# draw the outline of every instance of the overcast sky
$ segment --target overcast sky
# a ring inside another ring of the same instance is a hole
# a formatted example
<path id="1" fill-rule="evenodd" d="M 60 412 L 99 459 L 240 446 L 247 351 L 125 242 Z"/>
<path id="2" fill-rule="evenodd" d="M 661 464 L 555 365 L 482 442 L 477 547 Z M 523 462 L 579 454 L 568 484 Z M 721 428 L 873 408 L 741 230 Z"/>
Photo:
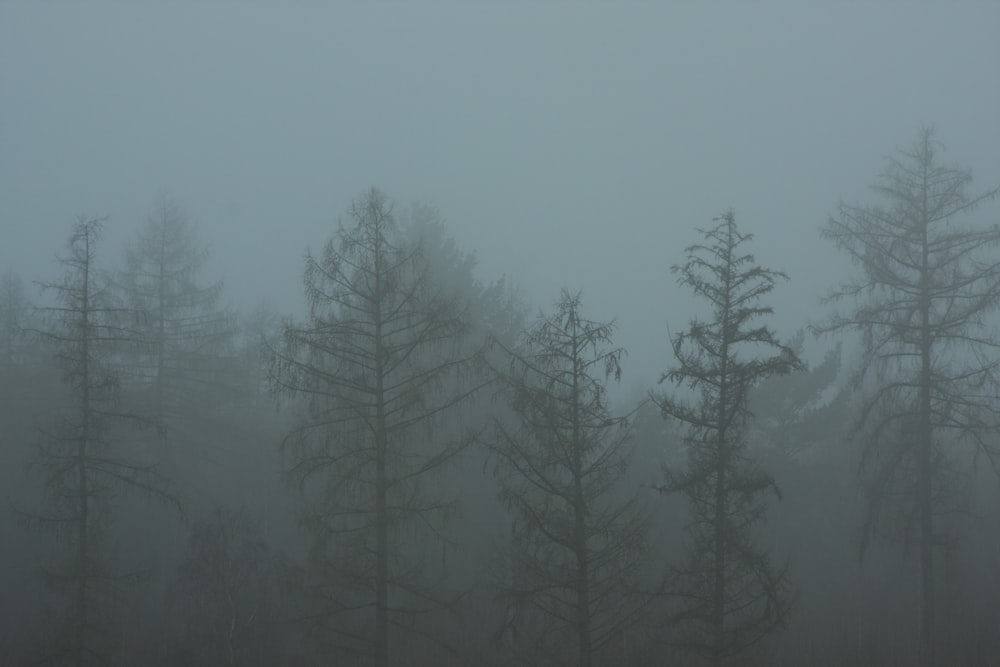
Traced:
<path id="1" fill-rule="evenodd" d="M 50 277 L 76 214 L 110 214 L 106 259 L 117 262 L 121 242 L 142 222 L 157 193 L 167 191 L 197 220 L 215 258 L 205 279 L 224 277 L 230 302 L 247 308 L 264 299 L 285 313 L 299 309 L 303 251 L 321 246 L 352 199 L 374 184 L 405 206 L 416 200 L 437 206 L 459 244 L 477 253 L 484 281 L 508 274 L 538 305 L 550 304 L 561 286 L 580 288 L 594 318 L 619 318 L 622 344 L 631 350 L 625 385 L 646 386 L 670 363 L 665 326 L 680 330 L 692 312 L 669 270 L 701 227 L 732 206 L 744 231 L 755 233 L 755 253 L 764 264 L 787 271 L 793 280 L 775 295 L 776 323 L 784 336 L 822 312 L 817 299 L 837 281 L 842 262 L 817 231 L 840 199 L 869 201 L 867 188 L 894 147 L 909 144 L 922 124 L 935 123 L 950 159 L 973 169 L 979 187 L 1000 184 L 1000 3 L 802 2 L 788 3 L 645 3 L 640 5 L 479 2 L 337 3 L 78 3 L 0 2 L 0 271 L 11 267 L 26 279 Z M 997 204 L 981 213 L 1000 216 Z"/>

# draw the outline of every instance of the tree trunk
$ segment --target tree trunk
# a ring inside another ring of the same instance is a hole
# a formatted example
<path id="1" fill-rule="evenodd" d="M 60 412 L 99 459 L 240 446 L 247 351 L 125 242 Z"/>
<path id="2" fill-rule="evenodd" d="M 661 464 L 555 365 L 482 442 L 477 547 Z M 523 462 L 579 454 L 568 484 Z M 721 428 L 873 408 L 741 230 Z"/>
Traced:
<path id="1" fill-rule="evenodd" d="M 917 486 L 920 526 L 921 590 L 920 604 L 921 626 L 922 664 L 929 667 L 934 664 L 934 552 L 932 463 L 931 400 L 932 377 L 931 358 L 932 336 L 930 318 L 931 297 L 930 293 L 929 242 L 928 236 L 926 167 L 925 168 L 922 235 L 921 295 L 920 299 L 921 321 L 921 363 L 920 374 L 918 452 L 918 479 Z"/>
<path id="2" fill-rule="evenodd" d="M 87 586 L 89 551 L 88 529 L 89 515 L 89 490 L 87 470 L 88 447 L 90 435 L 90 319 L 89 281 L 90 275 L 90 237 L 88 232 L 84 238 L 85 248 L 81 311 L 81 391 L 81 430 L 77 444 L 77 468 L 79 491 L 78 540 L 74 561 L 74 574 L 77 578 L 75 597 L 75 619 L 73 657 L 76 667 L 82 667 L 85 661 L 88 614 Z"/>
<path id="3" fill-rule="evenodd" d="M 575 536 L 577 563 L 578 630 L 579 648 L 579 667 L 592 667 L 592 658 L 591 617 L 589 587 L 590 580 L 589 563 L 585 527 L 585 515 L 586 509 L 583 499 L 579 475 L 576 480 Z"/>
<path id="4" fill-rule="evenodd" d="M 385 356 L 381 307 L 382 287 L 381 283 L 382 269 L 381 247 L 376 240 L 375 259 L 376 276 L 375 331 L 376 418 L 375 431 L 375 510 L 376 532 L 376 570 L 375 647 L 375 667 L 388 667 L 389 662 L 388 601 L 388 553 L 387 478 L 386 470 L 387 443 L 384 384 Z"/>
<path id="5" fill-rule="evenodd" d="M 720 464 L 717 470 L 715 493 L 714 522 L 714 545 L 715 549 L 712 621 L 713 642 L 712 659 L 712 667 L 719 667 L 722 663 L 724 653 L 723 649 L 725 638 L 725 589 L 726 585 L 725 576 L 726 557 L 725 532 L 725 469 L 723 451 L 724 443 L 720 441 Z"/>
<path id="6" fill-rule="evenodd" d="M 574 516 L 574 544 L 577 562 L 577 583 L 579 667 L 591 667 L 592 663 L 590 593 L 589 588 L 590 578 L 586 528 L 586 515 L 587 509 L 582 487 L 583 471 L 583 462 L 580 454 L 583 448 L 580 407 L 580 391 L 579 382 L 582 371 L 579 362 L 581 352 L 576 330 L 575 312 L 572 322 L 573 330 L 573 348 L 572 352 L 573 364 L 572 410 L 573 448 Z"/>

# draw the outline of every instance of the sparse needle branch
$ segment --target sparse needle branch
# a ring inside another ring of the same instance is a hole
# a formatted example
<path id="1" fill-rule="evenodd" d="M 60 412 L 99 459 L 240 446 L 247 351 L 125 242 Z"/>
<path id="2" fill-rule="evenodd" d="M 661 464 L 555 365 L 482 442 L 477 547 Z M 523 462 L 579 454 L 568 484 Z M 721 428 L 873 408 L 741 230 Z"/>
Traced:
<path id="1" fill-rule="evenodd" d="M 575 655 L 574 663 L 585 667 L 604 662 L 610 664 L 624 660 L 620 645 L 612 645 L 634 622 L 648 600 L 639 593 L 637 583 L 643 556 L 648 515 L 634 494 L 620 488 L 630 455 L 631 415 L 615 416 L 608 410 L 605 382 L 620 379 L 623 349 L 611 347 L 614 325 L 582 318 L 580 295 L 563 291 L 552 315 L 542 315 L 524 335 L 519 350 L 504 349 L 508 362 L 497 370 L 502 381 L 501 394 L 515 415 L 512 420 L 496 419 L 492 443 L 502 500 L 515 518 L 500 583 L 509 610 L 507 631 L 527 638 L 514 645 L 530 661 L 545 655 Z"/>
<path id="2" fill-rule="evenodd" d="M 760 302 L 786 275 L 757 265 L 753 256 L 743 250 L 752 237 L 739 232 L 731 210 L 717 219 L 718 225 L 702 232 L 706 242 L 686 248 L 686 263 L 672 268 L 680 283 L 708 302 L 713 316 L 708 321 L 692 320 L 686 330 L 674 336 L 671 343 L 677 364 L 660 379 L 696 392 L 693 401 L 666 394 L 654 394 L 664 416 L 685 426 L 689 461 L 683 470 L 668 469 L 664 492 L 681 493 L 688 499 L 691 514 L 687 529 L 689 540 L 686 560 L 672 569 L 669 591 L 677 599 L 670 641 L 718 666 L 751 648 L 786 619 L 790 605 L 787 569 L 773 567 L 767 554 L 755 545 L 754 527 L 765 517 L 764 492 L 778 489 L 772 477 L 758 468 L 746 447 L 747 427 L 753 416 L 748 407 L 748 392 L 767 377 L 786 374 L 801 367 L 793 349 L 779 342 L 771 329 L 757 322 L 773 312 Z"/>
<path id="3" fill-rule="evenodd" d="M 925 664 L 935 663 L 935 546 L 944 543 L 938 519 L 961 502 L 960 474 L 965 446 L 995 462 L 997 453 L 985 436 L 1000 426 L 998 359 L 1000 344 L 988 327 L 1000 301 L 1000 227 L 964 226 L 963 217 L 1000 193 L 999 187 L 972 196 L 966 190 L 973 180 L 969 171 L 941 163 L 932 128 L 924 128 L 910 147 L 891 156 L 874 189 L 882 203 L 865 206 L 842 204 L 822 232 L 858 266 L 858 275 L 831 294 L 828 301 L 846 304 L 848 311 L 835 313 L 820 331 L 856 330 L 862 334 L 864 355 L 855 382 L 865 392 L 856 432 L 864 444 L 860 467 L 869 497 L 863 548 L 880 524 L 879 517 L 892 516 L 904 542 L 919 545 L 921 572 L 920 592 L 922 657 Z"/>
<path id="4" fill-rule="evenodd" d="M 123 309 L 114 304 L 109 286 L 101 279 L 95 258 L 103 221 L 80 217 L 69 240 L 68 254 L 58 259 L 66 273 L 60 281 L 42 284 L 44 288 L 54 293 L 57 305 L 42 310 L 47 320 L 41 333 L 55 344 L 64 379 L 74 404 L 72 411 L 58 419 L 42 434 L 33 466 L 41 472 L 48 504 L 40 511 L 23 513 L 27 525 L 53 529 L 66 539 L 62 550 L 43 568 L 48 582 L 69 599 L 64 626 L 56 629 L 49 659 L 77 666 L 108 663 L 113 644 L 108 623 L 117 586 L 135 579 L 134 575 L 114 572 L 105 536 L 119 496 L 127 490 L 173 502 L 165 482 L 151 464 L 125 456 L 120 447 L 124 427 L 145 423 L 143 418 L 120 409 L 120 381 L 109 361 L 129 342 L 127 328 L 121 325 Z"/>
<path id="5" fill-rule="evenodd" d="M 211 397 L 235 391 L 225 372 L 229 346 L 235 331 L 234 317 L 218 306 L 222 283 L 200 285 L 199 274 L 209 259 L 208 248 L 198 243 L 197 228 L 184 210 L 168 195 L 160 195 L 147 219 L 126 252 L 125 267 L 118 276 L 131 316 L 134 342 L 123 359 L 127 371 L 124 375 L 137 402 L 157 424 L 160 435 L 160 457 L 170 460 L 168 433 L 190 406 L 205 407 Z"/>
<path id="6" fill-rule="evenodd" d="M 443 467 L 471 442 L 472 434 L 457 418 L 446 424 L 442 418 L 470 397 L 485 382 L 473 373 L 474 357 L 467 335 L 469 302 L 455 297 L 438 277 L 420 241 L 410 241 L 397 224 L 390 201 L 374 188 L 349 208 L 350 224 L 342 224 L 318 256 L 307 255 L 303 280 L 310 313 L 305 323 L 286 323 L 281 342 L 272 352 L 271 379 L 275 394 L 304 407 L 301 425 L 288 433 L 283 446 L 292 463 L 290 471 L 306 500 L 306 522 L 314 539 L 309 573 L 318 610 L 314 616 L 343 646 L 383 667 L 390 663 L 390 628 L 412 628 L 411 617 L 448 605 L 447 595 L 425 586 L 420 558 L 407 557 L 421 551 L 410 536 L 416 531 L 434 538 L 443 536 L 441 522 L 452 500 L 425 490 L 425 479 Z"/>

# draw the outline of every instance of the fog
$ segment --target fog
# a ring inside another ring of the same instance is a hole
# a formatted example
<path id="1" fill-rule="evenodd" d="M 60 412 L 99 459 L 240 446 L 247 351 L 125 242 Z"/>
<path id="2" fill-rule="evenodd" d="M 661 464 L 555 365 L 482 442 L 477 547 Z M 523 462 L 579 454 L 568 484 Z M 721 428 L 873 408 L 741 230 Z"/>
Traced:
<path id="1" fill-rule="evenodd" d="M 665 324 L 682 301 L 667 270 L 700 227 L 730 206 L 759 240 L 758 257 L 793 277 L 776 306 L 784 330 L 817 312 L 817 300 L 838 260 L 816 232 L 839 198 L 860 199 L 892 147 L 906 144 L 920 124 L 935 123 L 952 157 L 972 169 L 981 184 L 1000 180 L 999 46 L 993 36 L 998 9 L 987 3 L 925 3 L 905 11 L 895 4 L 796 3 L 759 6 L 512 7 L 488 3 L 353 4 L 237 7 L 228 3 L 73 7 L 4 3 L 0 37 L 3 229 L 0 263 L 29 278 L 41 277 L 76 213 L 110 215 L 109 233 L 119 240 L 143 220 L 156 193 L 168 191 L 196 218 L 230 297 L 238 304 L 301 304 L 299 272 L 303 250 L 321 245 L 352 198 L 374 184 L 404 207 L 415 201 L 436 205 L 459 243 L 478 254 L 482 276 L 512 276 L 541 306 L 563 286 L 583 289 L 601 317 L 617 317 L 632 358 L 664 361 Z M 639 385 L 656 379 L 647 362 L 631 362 L 627 376 Z"/>
<path id="2" fill-rule="evenodd" d="M 930 125 L 947 150 L 939 157 L 973 172 L 975 192 L 1000 185 L 1000 3 L 859 2 L 590 4 L 469 2 L 373 3 L 4 3 L 0 5 L 0 270 L 11 271 L 27 281 L 55 281 L 62 270 L 56 262 L 78 216 L 107 216 L 99 257 L 103 267 L 115 266 L 164 193 L 186 211 L 211 254 L 198 279 L 206 285 L 222 279 L 221 304 L 243 314 L 263 304 L 282 316 L 304 316 L 303 266 L 307 251 L 318 252 L 372 186 L 387 195 L 403 218 L 413 205 L 431 205 L 460 249 L 476 257 L 475 277 L 485 285 L 504 277 L 520 291 L 531 314 L 551 311 L 562 288 L 581 292 L 587 318 L 618 323 L 613 344 L 623 347 L 622 381 L 607 388 L 616 404 L 640 400 L 676 361 L 668 338 L 710 311 L 670 272 L 721 214 L 731 209 L 759 264 L 789 274 L 767 298 L 775 313 L 768 323 L 783 341 L 830 315 L 821 299 L 856 270 L 819 231 L 842 202 L 866 204 L 887 157 Z M 853 345 L 851 332 L 839 338 L 806 336 L 800 356 L 815 367 L 840 340 Z M 977 209 L 971 219 L 983 225 L 1000 220 L 996 201 Z M 262 430 L 277 452 L 287 414 Z M 861 518 L 844 509 L 844 544 Z M 682 525 L 683 502 L 660 525 Z M 29 412 L 42 424 L 51 417 L 37 404 Z M 20 455 L 4 454 L 4 467 L 21 466 Z M 30 284 L 26 295 L 35 303 L 47 299 Z M 842 363 L 849 370 L 859 360 L 853 347 Z M 18 424 L 22 446 L 31 425 Z M 0 640 L 24 631 L 5 627 Z M 14 490 L 13 502 L 35 492 Z M 916 631 L 901 644 L 916 646 Z"/>

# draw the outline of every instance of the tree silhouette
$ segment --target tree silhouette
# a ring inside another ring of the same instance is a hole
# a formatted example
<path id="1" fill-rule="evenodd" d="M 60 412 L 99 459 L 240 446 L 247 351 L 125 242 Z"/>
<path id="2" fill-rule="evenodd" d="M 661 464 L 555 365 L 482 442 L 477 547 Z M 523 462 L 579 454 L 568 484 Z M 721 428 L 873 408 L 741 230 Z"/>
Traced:
<path id="1" fill-rule="evenodd" d="M 455 410 L 482 382 L 464 377 L 474 361 L 466 341 L 468 301 L 455 297 L 455 289 L 437 279 L 420 243 L 408 241 L 395 222 L 391 202 L 374 188 L 349 208 L 350 226 L 341 225 L 320 256 L 307 255 L 304 279 L 309 312 L 305 323 L 288 323 L 272 359 L 272 384 L 278 395 L 302 400 L 306 408 L 299 425 L 286 436 L 284 446 L 292 461 L 291 472 L 307 502 L 306 521 L 312 536 L 310 571 L 318 583 L 311 587 L 319 605 L 313 618 L 339 621 L 331 627 L 339 638 L 337 646 L 372 658 L 378 667 L 389 664 L 390 628 L 411 629 L 414 616 L 449 603 L 445 597 L 423 584 L 415 532 L 443 538 L 441 520 L 452 504 L 445 494 L 428 491 L 424 482 L 465 449 L 474 437 Z M 371 632 L 357 619 L 371 613 Z"/>
<path id="2" fill-rule="evenodd" d="M 509 352 L 509 365 L 500 371 L 503 393 L 515 416 L 512 426 L 497 418 L 491 448 L 495 453 L 502 500 L 515 517 L 502 589 L 508 604 L 508 623 L 513 631 L 527 637 L 528 649 L 557 660 L 564 656 L 567 644 L 575 650 L 571 664 L 587 667 L 596 663 L 602 651 L 632 624 L 646 601 L 638 592 L 637 581 L 644 551 L 648 515 L 634 492 L 625 494 L 621 486 L 630 455 L 630 416 L 612 416 L 607 404 L 605 380 L 620 378 L 623 349 L 611 347 L 615 324 L 590 321 L 581 316 L 581 297 L 563 290 L 552 315 L 541 315 L 524 337 L 521 351 Z"/>
<path id="3" fill-rule="evenodd" d="M 749 390 L 767 377 L 788 373 L 801 365 L 792 349 L 778 342 L 772 330 L 754 322 L 773 313 L 771 308 L 760 303 L 784 274 L 756 265 L 753 255 L 740 253 L 753 236 L 740 234 L 731 210 L 719 218 L 716 227 L 702 232 L 706 242 L 686 248 L 687 262 L 673 268 L 681 284 L 709 303 L 713 315 L 706 321 L 692 319 L 686 332 L 675 335 L 671 344 L 678 364 L 660 378 L 695 392 L 694 402 L 664 394 L 655 395 L 664 417 L 677 420 L 687 428 L 688 463 L 683 471 L 668 470 L 664 491 L 684 494 L 692 514 L 687 529 L 689 543 L 685 561 L 672 573 L 671 592 L 678 598 L 675 644 L 706 657 L 716 666 L 748 649 L 785 621 L 790 608 L 787 568 L 774 569 L 767 554 L 755 545 L 753 529 L 765 516 L 764 492 L 778 489 L 772 477 L 758 468 L 746 447 L 747 428 L 752 416 L 748 408 Z"/>
<path id="4" fill-rule="evenodd" d="M 906 544 L 917 543 L 920 555 L 920 620 L 923 661 L 934 663 L 934 552 L 946 539 L 935 519 L 955 509 L 968 486 L 959 458 L 963 442 L 988 459 L 999 473 L 997 451 L 988 439 L 1000 423 L 998 372 L 1000 341 L 992 335 L 987 321 L 1000 302 L 1000 263 L 994 250 L 1000 242 L 1000 228 L 961 227 L 958 219 L 1000 192 L 1000 187 L 974 196 L 965 192 L 972 179 L 970 172 L 940 162 L 932 128 L 923 128 L 911 146 L 891 156 L 874 189 L 885 204 L 864 206 L 842 204 L 822 232 L 851 258 L 861 275 L 839 287 L 828 300 L 850 304 L 848 312 L 834 314 L 821 331 L 856 330 L 862 334 L 864 354 L 855 382 L 865 395 L 856 430 L 864 445 L 860 467 L 869 498 L 862 552 L 884 516 Z"/>
<path id="5" fill-rule="evenodd" d="M 54 293 L 57 304 L 41 310 L 49 319 L 42 334 L 56 345 L 57 355 L 73 405 L 71 410 L 42 434 L 33 466 L 40 470 L 48 503 L 39 511 L 21 511 L 28 527 L 54 531 L 61 539 L 58 553 L 42 567 L 46 582 L 70 599 L 60 627 L 55 630 L 49 659 L 60 659 L 77 666 L 108 663 L 112 647 L 108 623 L 120 586 L 136 578 L 135 573 L 116 572 L 106 539 L 115 504 L 122 492 L 133 491 L 171 501 L 163 479 L 150 464 L 126 455 L 121 440 L 142 418 L 120 409 L 120 382 L 110 360 L 132 333 L 120 324 L 125 311 L 114 303 L 109 285 L 97 271 L 96 256 L 102 220 L 81 218 L 74 227 L 66 255 L 58 260 L 66 271 L 61 281 L 42 284 L 45 289 Z"/>
<path id="6" fill-rule="evenodd" d="M 152 413 L 161 434 L 165 434 L 170 423 L 177 420 L 180 407 L 204 403 L 209 396 L 217 396 L 221 388 L 232 389 L 223 380 L 227 346 L 236 330 L 233 318 L 218 306 L 222 283 L 200 284 L 198 275 L 208 259 L 208 249 L 199 244 L 195 227 L 184 210 L 168 195 L 160 195 L 148 219 L 126 252 L 125 268 L 120 278 L 133 319 L 132 326 L 137 334 L 126 360 L 127 377 L 134 391 L 147 394 Z"/>

